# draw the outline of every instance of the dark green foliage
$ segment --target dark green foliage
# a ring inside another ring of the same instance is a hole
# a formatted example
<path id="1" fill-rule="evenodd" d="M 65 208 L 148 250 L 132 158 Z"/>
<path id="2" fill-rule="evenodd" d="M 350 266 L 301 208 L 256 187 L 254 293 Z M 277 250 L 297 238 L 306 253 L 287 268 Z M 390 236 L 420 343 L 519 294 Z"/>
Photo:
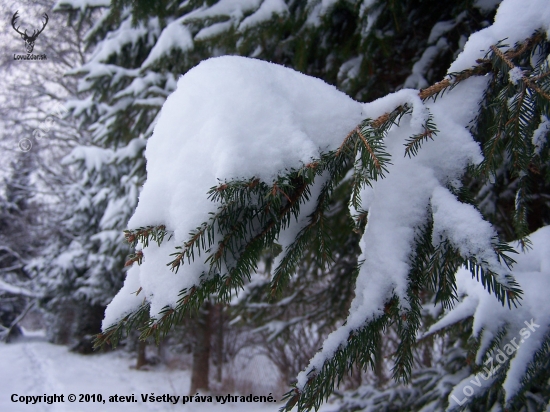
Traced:
<path id="1" fill-rule="evenodd" d="M 334 246 L 324 230 L 324 216 L 334 189 L 350 168 L 353 168 L 350 201 L 360 211 L 359 192 L 362 187 L 384 177 L 390 158 L 384 147 L 383 141 L 388 128 L 399 124 L 399 119 L 410 113 L 409 107 L 399 107 L 375 120 L 367 119 L 349 134 L 338 149 L 324 154 L 320 159 L 280 176 L 271 184 L 254 179 L 246 181 L 226 181 L 208 192 L 209 199 L 221 205 L 208 222 L 204 222 L 174 254 L 175 258 L 169 264 L 176 272 L 184 262 L 198 258 L 202 252 L 210 266 L 201 285 L 182 291 L 177 307 L 164 309 L 161 319 L 150 319 L 143 328 L 143 338 L 152 334 L 158 337 L 164 333 L 185 314 L 198 309 L 206 299 L 213 295 L 221 302 L 229 302 L 233 292 L 243 288 L 265 251 L 274 248 L 278 234 L 300 217 L 300 209 L 306 202 L 316 201 L 314 211 L 307 218 L 307 224 L 285 250 L 271 282 L 272 296 L 280 294 L 288 283 L 307 247 L 313 247 L 320 266 L 330 262 Z M 485 261 L 478 261 L 472 256 L 463 256 L 443 238 L 437 246 L 432 245 L 432 227 L 428 224 L 417 239 L 409 276 L 407 305 L 403 305 L 396 296 L 387 302 L 384 316 L 371 321 L 362 329 L 352 332 L 346 345 L 338 349 L 332 358 L 328 359 L 321 370 L 311 372 L 311 376 L 303 392 L 292 391 L 287 394 L 287 411 L 297 402 L 299 409 L 318 408 L 355 364 L 363 368 L 374 364 L 373 356 L 379 333 L 390 326 L 394 326 L 400 339 L 394 358 L 393 378 L 408 381 L 412 373 L 413 348 L 421 322 L 421 309 L 420 290 L 431 288 L 435 296 L 435 301 L 450 309 L 457 298 L 455 274 L 460 266 L 466 265 L 479 282 L 503 304 L 513 305 L 522 294 L 518 286 L 510 277 L 506 284 L 500 283 Z M 481 61 L 480 67 L 455 74 L 453 83 L 446 80 L 423 92 L 420 96 L 426 99 L 435 96 L 471 76 L 484 74 L 489 65 Z M 406 144 L 405 155 L 416 155 L 422 142 L 437 132 L 433 119 L 429 117 L 423 134 L 412 136 Z M 139 238 L 144 244 L 150 239 L 160 242 L 166 234 L 165 227 L 139 229 L 126 235 L 133 241 Z M 498 259 L 508 266 L 514 262 L 507 254 L 514 250 L 494 238 L 493 247 Z M 120 324 L 112 327 L 101 336 L 99 341 L 118 340 L 123 329 Z M 317 199 L 311 199 L 311 188 L 318 184 L 322 186 Z M 495 77 L 501 72 L 496 64 L 490 64 Z M 510 146 L 511 157 L 523 147 Z M 510 136 L 521 139 L 512 132 L 521 132 L 521 127 L 507 132 Z M 223 272 L 222 261 L 228 270 Z"/>
<path id="2" fill-rule="evenodd" d="M 483 63 L 491 65 L 492 78 L 486 92 L 474 130 L 479 141 L 484 145 L 485 159 L 476 172 L 481 179 L 507 180 L 515 197 L 497 201 L 498 209 L 513 209 L 513 227 L 507 222 L 502 222 L 508 238 L 522 239 L 523 243 L 528 244 L 527 235 L 544 223 L 549 223 L 546 213 L 537 214 L 528 212 L 533 209 L 541 209 L 540 200 L 533 196 L 533 188 L 547 187 L 550 182 L 545 175 L 548 169 L 548 150 L 535 150 L 532 140 L 533 135 L 541 123 L 541 116 L 549 117 L 550 91 L 548 63 L 543 56 L 547 55 L 550 46 L 544 35 L 538 32 L 530 38 L 505 52 L 499 51 L 503 44 L 493 46 Z M 515 83 L 510 81 L 509 74 L 512 69 L 516 70 L 521 69 L 524 75 Z M 497 215 L 493 218 L 500 222 L 505 216 Z"/>
<path id="3" fill-rule="evenodd" d="M 433 140 L 434 136 L 436 136 L 439 131 L 436 127 L 434 121 L 433 123 L 433 118 L 430 114 L 424 126 L 424 131 L 421 133 L 413 136 L 408 140 L 406 144 L 405 155 L 411 156 L 416 156 L 423 142 L 429 139 Z"/>
<path id="4" fill-rule="evenodd" d="M 366 120 L 346 137 L 338 150 L 326 153 L 318 160 L 279 177 L 270 185 L 255 179 L 247 181 L 229 181 L 212 188 L 209 193 L 210 199 L 220 204 L 217 213 L 190 235 L 189 241 L 176 251 L 174 260 L 169 263 L 175 271 L 183 264 L 199 257 L 201 248 L 211 269 L 200 285 L 181 292 L 182 297 L 175 308 L 165 308 L 160 319 L 150 319 L 143 328 L 143 338 L 152 334 L 158 337 L 165 333 L 189 311 L 197 310 L 207 298 L 213 295 L 221 302 L 229 302 L 233 291 L 242 289 L 265 251 L 274 247 L 278 233 L 300 217 L 300 207 L 307 201 L 317 201 L 315 210 L 307 219 L 308 223 L 298 234 L 294 242 L 283 251 L 283 258 L 275 269 L 271 285 L 272 295 L 280 293 L 289 281 L 312 239 L 316 239 L 314 250 L 323 265 L 331 255 L 331 240 L 323 232 L 324 214 L 334 187 L 350 168 L 354 169 L 351 191 L 351 202 L 361 187 L 384 176 L 385 166 L 390 159 L 382 143 L 386 131 L 408 112 L 408 108 L 400 108 L 376 121 Z M 503 285 L 485 263 L 470 256 L 463 256 L 443 238 L 437 247 L 432 244 L 432 229 L 429 223 L 417 238 L 409 278 L 407 305 L 403 305 L 396 296 L 387 302 L 384 316 L 371 321 L 362 329 L 352 332 L 346 345 L 338 349 L 332 358 L 326 361 L 321 370 L 312 372 L 308 383 L 303 392 L 290 391 L 288 395 L 288 411 L 296 401 L 300 410 L 318 406 L 328 397 L 354 364 L 364 367 L 374 364 L 373 355 L 379 334 L 391 325 L 395 327 L 400 340 L 394 359 L 393 378 L 409 381 L 412 370 L 413 348 L 421 322 L 421 309 L 420 290 L 432 288 L 436 301 L 449 308 L 457 298 L 455 274 L 459 266 L 466 265 L 485 288 L 504 304 L 509 305 L 521 297 L 521 291 L 512 279 Z M 132 241 L 139 239 L 146 244 L 148 240 L 162 241 L 166 234 L 165 227 L 139 229 L 126 235 Z M 109 340 L 116 343 L 128 319 L 106 330 L 99 338 L 99 342 Z M 494 239 L 494 250 L 499 259 L 509 266 L 514 261 L 506 255 L 514 250 Z M 318 199 L 311 199 L 311 186 L 322 184 Z M 426 129 L 436 130 L 433 122 L 428 121 Z M 226 263 L 228 271 L 222 272 L 222 262 Z M 329 177 L 319 183 L 317 179 L 324 175 Z M 132 322 L 139 317 L 129 317 Z"/>
<path id="5" fill-rule="evenodd" d="M 19 332 L 17 323 L 33 303 L 34 293 L 30 274 L 25 266 L 31 259 L 37 255 L 44 240 L 39 231 L 39 210 L 40 205 L 35 199 L 34 192 L 35 188 L 31 181 L 31 177 L 36 167 L 36 156 L 32 153 L 17 153 L 8 168 L 9 175 L 1 181 L 3 189 L 0 193 L 0 283 L 0 339 L 8 340 Z"/>
<path id="6" fill-rule="evenodd" d="M 175 78 L 212 54 L 239 54 L 280 63 L 321 78 L 360 100 L 372 100 L 405 86 L 419 88 L 421 100 L 444 98 L 444 93 L 472 76 L 487 76 L 488 85 L 480 111 L 470 128 L 483 146 L 486 161 L 475 170 L 469 170 L 460 189 L 448 188 L 462 201 L 476 205 L 497 228 L 504 241 L 520 238 L 528 245 L 527 234 L 550 221 L 550 204 L 538 194 L 548 192 L 550 172 L 548 165 L 548 131 L 542 148 L 535 150 L 531 137 L 549 111 L 548 41 L 540 33 L 503 54 L 499 43 L 474 68 L 453 74 L 438 83 L 457 54 L 465 37 L 491 20 L 468 1 L 453 2 L 429 1 L 375 2 L 362 13 L 359 3 L 338 2 L 323 14 L 316 25 L 306 24 L 315 5 L 304 1 L 288 2 L 289 16 L 278 16 L 241 32 L 235 25 L 218 36 L 195 41 L 193 50 L 174 49 L 149 67 L 141 67 L 164 26 L 203 5 L 203 1 L 191 1 L 181 6 L 171 1 L 153 2 L 115 0 L 103 27 L 97 30 L 91 41 L 99 41 L 131 12 L 134 25 L 145 25 L 158 16 L 159 27 L 150 31 L 148 41 L 143 38 L 109 57 L 106 70 L 89 77 L 89 90 L 99 107 L 85 122 L 98 125 L 97 141 L 114 149 L 141 135 L 148 136 L 161 105 L 144 102 L 146 98 L 165 97 L 173 90 Z M 400 106 L 376 119 L 366 119 L 344 138 L 339 148 L 295 170 L 288 170 L 270 183 L 255 179 L 222 181 L 205 195 L 220 207 L 168 256 L 166 263 L 176 273 L 197 258 L 210 264 L 199 285 L 181 291 L 177 306 L 164 308 L 159 319 L 151 319 L 145 297 L 142 307 L 99 335 L 97 345 L 107 342 L 116 345 L 126 331 L 136 326 L 142 331 L 141 339 L 162 337 L 186 316 L 196 313 L 207 300 L 229 303 L 237 292 L 243 295 L 239 309 L 244 323 L 258 325 L 279 317 L 289 318 L 292 307 L 301 314 L 295 322 L 315 322 L 325 334 L 345 319 L 358 269 L 358 240 L 369 218 L 360 203 L 360 189 L 386 176 L 392 160 L 383 142 L 389 130 L 412 112 L 410 107 Z M 317 409 L 354 368 L 374 367 L 382 333 L 394 332 L 400 340 L 392 355 L 394 379 L 412 383 L 413 388 L 400 389 L 402 397 L 397 410 L 416 410 L 435 400 L 444 408 L 436 368 L 419 373 L 414 364 L 417 334 L 428 326 L 423 309 L 426 304 L 438 304 L 449 310 L 458 299 L 455 272 L 463 264 L 504 305 L 515 305 L 522 292 L 514 282 L 501 283 L 485 262 L 461 254 L 447 239 L 432 240 L 432 222 L 428 219 L 417 231 L 411 254 L 406 303 L 393 296 L 386 304 L 384 314 L 349 335 L 348 341 L 318 370 L 312 371 L 303 393 L 294 388 L 287 395 L 287 411 L 297 404 L 300 410 Z M 421 133 L 409 137 L 402 156 L 415 157 L 428 141 L 437 139 L 438 127 L 430 115 Z M 159 244 L 170 237 L 171 229 L 161 226 L 126 231 L 126 238 L 133 247 L 139 240 L 146 248 L 151 240 Z M 444 43 L 419 79 L 410 78 L 413 63 L 441 39 Z M 445 367 L 452 375 L 464 366 L 466 351 L 447 342 L 448 356 Z M 185 24 L 192 36 L 213 23 L 231 20 L 228 15 L 190 20 Z M 136 95 L 118 93 L 150 73 L 157 75 L 155 82 Z M 277 240 L 280 232 L 299 222 L 303 223 L 293 242 L 283 249 Z M 494 253 L 507 265 L 512 265 L 511 249 L 497 238 L 493 240 Z M 264 262 L 271 279 L 247 288 L 260 262 Z M 543 352 L 527 384 L 543 386 Z M 468 321 L 447 333 L 465 343 L 472 326 Z M 503 375 L 499 375 L 495 385 L 482 401 L 489 406 L 498 398 Z M 435 39 L 427 40 L 439 21 L 451 22 L 450 29 Z M 517 83 L 510 83 L 508 72 L 518 66 L 525 72 Z M 368 394 L 367 399 L 377 399 L 379 410 L 387 410 L 388 393 L 380 397 Z M 131 174 L 144 178 L 144 162 L 137 160 Z M 138 251 L 129 257 L 127 265 L 140 264 L 143 255 Z M 346 207 L 350 202 L 358 213 L 352 222 Z M 483 189 L 500 198 L 483 202 Z M 314 203 L 313 212 L 303 217 L 304 205 Z M 457 382 L 449 380 L 445 387 L 446 395 Z M 293 328 L 290 321 L 280 335 Z M 498 205 L 493 211 L 487 205 Z"/>

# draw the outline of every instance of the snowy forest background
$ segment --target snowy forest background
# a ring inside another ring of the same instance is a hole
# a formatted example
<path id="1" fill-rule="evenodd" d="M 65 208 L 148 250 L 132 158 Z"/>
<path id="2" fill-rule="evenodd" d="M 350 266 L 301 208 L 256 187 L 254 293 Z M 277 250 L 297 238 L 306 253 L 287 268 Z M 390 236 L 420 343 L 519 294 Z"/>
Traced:
<path id="1" fill-rule="evenodd" d="M 273 393 L 289 409 L 315 409 L 329 397 L 327 410 L 406 411 L 550 411 L 550 230 L 550 130 L 549 7 L 546 0 L 504 0 L 495 22 L 500 0 L 460 0 L 449 2 L 425 0 L 262 0 L 176 1 L 116 0 L 2 1 L 2 55 L 0 185 L 0 332 L 3 358 L 19 356 L 13 347 L 44 331 L 46 340 L 90 357 L 78 365 L 120 365 L 120 359 L 132 359 L 133 367 L 157 380 L 175 370 L 186 370 L 190 380 L 178 381 L 177 393 Z M 231 255 L 201 279 L 198 267 L 213 246 L 206 240 L 185 244 L 185 235 L 197 240 L 219 204 L 230 211 L 211 232 L 216 245 L 227 229 L 242 224 Z M 24 52 L 24 42 L 10 25 L 17 9 L 21 26 L 33 30 L 48 13 L 48 25 L 37 39 L 34 53 L 47 53 L 47 61 L 15 61 L 12 55 Z M 276 134 L 287 124 L 276 115 L 294 118 L 290 125 L 316 134 L 310 163 L 293 157 L 292 142 Z M 273 233 L 255 227 L 272 221 L 257 215 L 243 223 L 233 216 L 273 203 L 283 212 Z M 207 59 L 229 54 L 271 62 L 323 80 L 348 96 L 290 71 L 240 59 Z M 213 182 L 202 177 L 211 171 L 203 160 L 215 152 L 226 155 Z M 197 133 L 214 140 L 182 142 L 177 135 L 195 121 Z M 61 352 L 48 348 L 39 353 L 63 363 Z M 154 280 L 186 275 L 189 283 Z M 145 379 L 127 371 L 146 392 Z M 146 147 L 158 123 L 155 146 Z M 184 290 L 177 304 L 169 299 Z M 252 240 L 268 232 L 258 245 Z M 102 354 L 117 343 L 115 353 Z"/>

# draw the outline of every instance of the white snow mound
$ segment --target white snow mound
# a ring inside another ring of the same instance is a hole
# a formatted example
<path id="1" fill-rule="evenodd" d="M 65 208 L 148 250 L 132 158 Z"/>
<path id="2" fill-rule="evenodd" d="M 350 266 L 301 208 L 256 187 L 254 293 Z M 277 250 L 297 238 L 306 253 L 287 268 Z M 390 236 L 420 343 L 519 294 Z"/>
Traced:
<path id="1" fill-rule="evenodd" d="M 323 81 L 275 64 L 237 56 L 224 56 L 204 61 L 181 77 L 176 90 L 164 104 L 152 137 L 148 141 L 145 153 L 147 160 L 147 180 L 140 195 L 137 209 L 128 224 L 130 228 L 163 224 L 175 233 L 173 239 L 165 242 L 159 247 L 152 245 L 144 249 L 144 262 L 139 268 L 132 268 L 128 275 L 140 278 L 128 280 L 105 312 L 104 328 L 111 325 L 140 305 L 144 296 L 151 304 L 151 315 L 155 317 L 164 306 L 174 306 L 182 289 L 198 284 L 200 276 L 206 268 L 203 255 L 190 264 L 186 263 L 176 275 L 166 267 L 175 247 L 187 240 L 191 231 L 209 219 L 209 212 L 215 212 L 218 205 L 207 200 L 207 191 L 220 183 L 217 179 L 248 178 L 256 177 L 268 182 L 286 170 L 299 167 L 320 156 L 322 152 L 338 148 L 346 136 L 363 118 L 362 105 Z M 138 296 L 132 295 L 140 286 L 144 292 Z"/>

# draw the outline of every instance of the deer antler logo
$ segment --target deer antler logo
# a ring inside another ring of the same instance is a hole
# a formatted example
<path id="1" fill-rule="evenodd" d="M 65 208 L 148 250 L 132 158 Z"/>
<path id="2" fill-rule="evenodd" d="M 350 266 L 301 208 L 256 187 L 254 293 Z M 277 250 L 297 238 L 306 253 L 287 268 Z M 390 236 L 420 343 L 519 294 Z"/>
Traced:
<path id="1" fill-rule="evenodd" d="M 27 29 L 23 32 L 19 31 L 20 26 L 16 27 L 16 23 L 18 18 L 18 11 L 16 11 L 13 16 L 11 22 L 14 29 L 24 40 L 27 53 L 32 53 L 34 48 L 34 44 L 37 38 L 47 25 L 49 19 L 47 14 L 44 14 L 45 21 L 43 23 L 43 27 L 39 31 L 33 30 L 33 34 L 31 36 L 27 35 Z"/>

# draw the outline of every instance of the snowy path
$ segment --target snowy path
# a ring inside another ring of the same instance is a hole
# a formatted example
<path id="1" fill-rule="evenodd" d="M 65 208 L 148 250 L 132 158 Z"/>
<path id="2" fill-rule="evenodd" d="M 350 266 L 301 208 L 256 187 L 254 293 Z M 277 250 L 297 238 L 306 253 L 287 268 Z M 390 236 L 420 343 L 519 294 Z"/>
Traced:
<path id="1" fill-rule="evenodd" d="M 189 385 L 189 376 L 187 371 L 177 371 L 161 370 L 144 372 L 130 369 L 134 359 L 125 358 L 122 352 L 83 356 L 68 352 L 67 348 L 39 341 L 22 341 L 10 344 L 0 343 L 0 411 L 5 412 L 31 411 L 36 412 L 78 412 L 99 411 L 103 412 L 178 411 L 190 412 L 201 411 L 229 411 L 260 412 L 277 411 L 281 404 L 273 403 L 229 403 L 224 405 L 214 403 L 188 403 L 184 405 L 181 397 L 177 404 L 163 403 L 145 403 L 140 400 L 142 394 L 187 396 Z M 29 405 L 11 400 L 13 394 L 21 396 L 63 394 L 65 402 L 49 405 L 43 402 Z M 106 403 L 78 403 L 79 394 L 101 394 Z M 107 398 L 115 394 L 125 396 L 135 395 L 137 402 L 131 403 L 110 403 Z M 73 403 L 67 401 L 68 394 L 76 394 L 77 401 Z"/>

